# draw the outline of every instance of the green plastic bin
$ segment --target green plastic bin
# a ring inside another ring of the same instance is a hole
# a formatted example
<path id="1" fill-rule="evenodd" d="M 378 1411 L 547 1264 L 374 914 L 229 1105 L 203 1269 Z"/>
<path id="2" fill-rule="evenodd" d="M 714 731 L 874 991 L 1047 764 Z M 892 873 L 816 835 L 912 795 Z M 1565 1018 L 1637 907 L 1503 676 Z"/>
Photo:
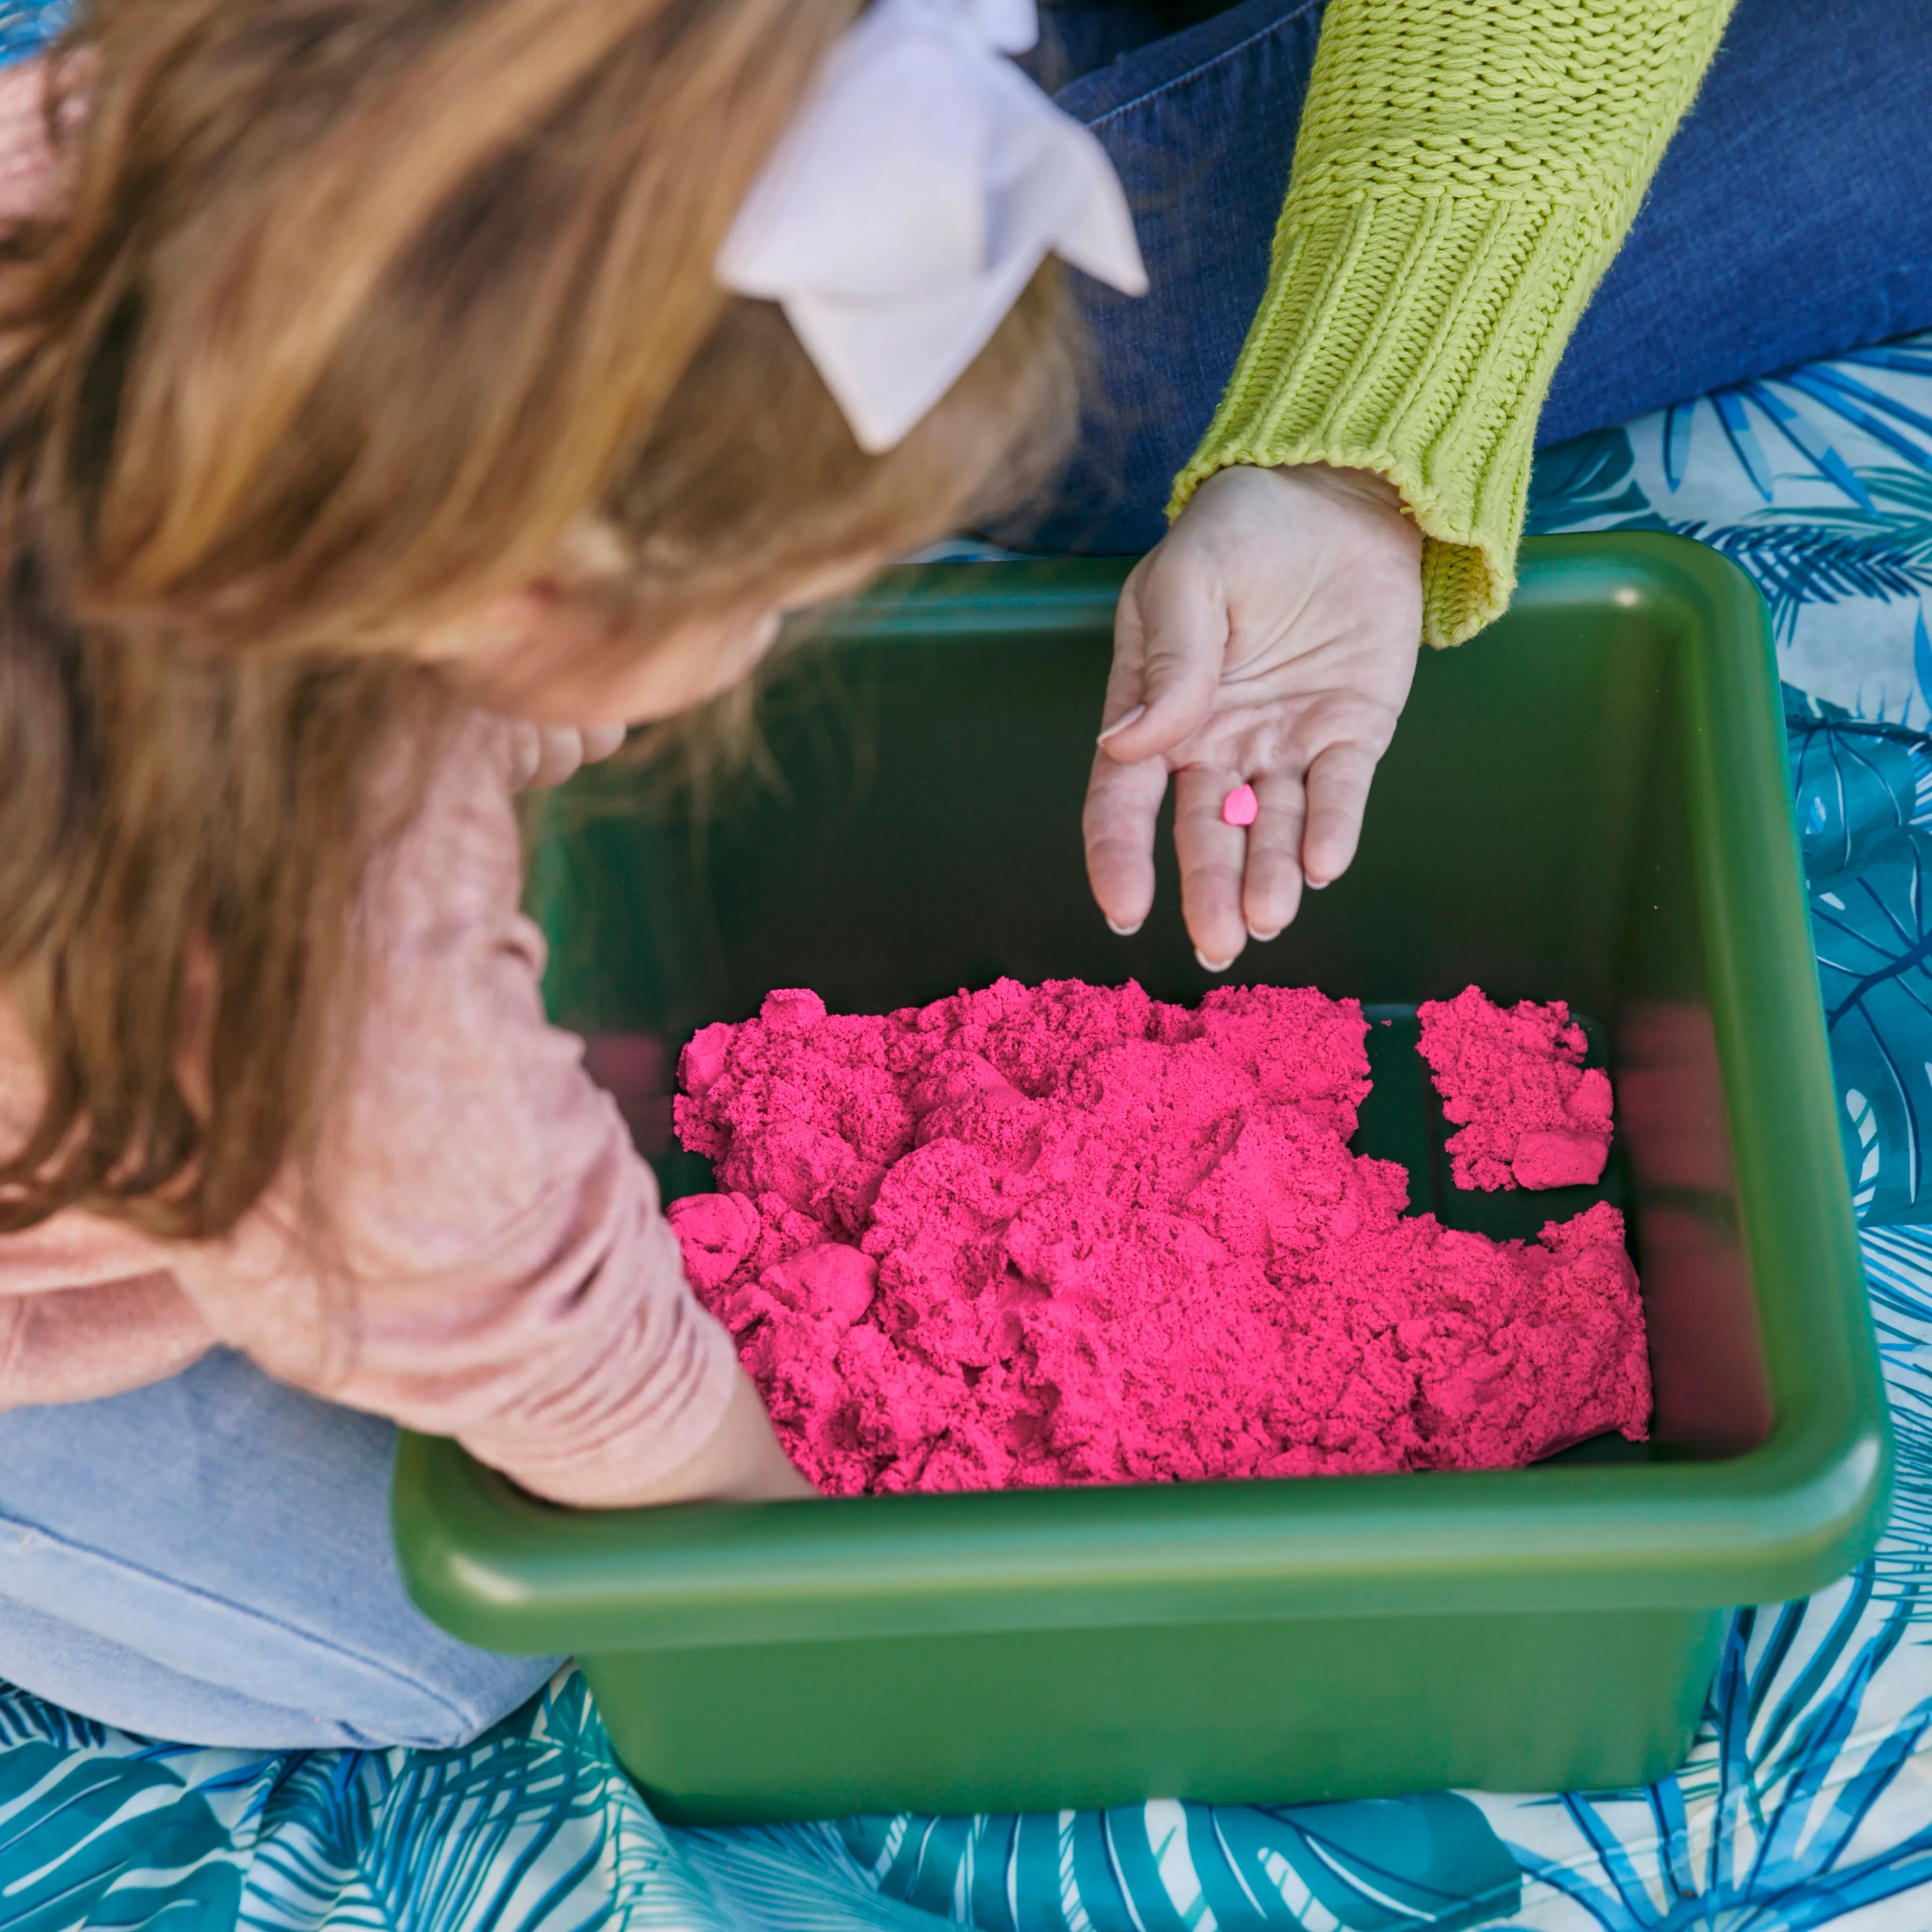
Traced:
<path id="1" fill-rule="evenodd" d="M 1777 682 L 1763 609 L 1748 580 L 1714 553 L 1676 538 L 1616 535 L 1533 542 L 1509 619 L 1460 651 L 1429 655 L 1377 786 L 1358 862 L 1274 945 L 1250 947 L 1234 974 L 1406 1005 L 1478 982 L 1498 998 L 1564 996 L 1592 1018 L 1617 1082 L 1624 1192 L 1648 1312 L 1657 1402 L 1654 1442 L 1619 1457 L 1590 1447 L 1534 1469 L 570 1513 L 531 1500 L 444 1442 L 406 1441 L 394 1495 L 397 1544 L 416 1600 L 456 1634 L 501 1650 L 577 1653 L 623 1761 L 663 1814 L 684 1821 L 1108 1805 L 1157 1795 L 1230 1802 L 1358 1797 L 1456 1785 L 1524 1790 L 1636 1786 L 1682 1761 L 1711 1677 L 1729 1605 L 1806 1592 L 1869 1552 L 1888 1494 L 1891 1448 L 1856 1244 L 1785 781 Z M 558 944 L 553 1003 L 566 1022 L 628 1043 L 632 1117 L 646 1141 L 667 1117 L 636 1074 L 706 1021 L 748 1016 L 773 985 L 812 985 L 837 1010 L 881 1010 L 1006 974 L 1139 980 L 1157 996 L 1191 1002 L 1208 988 L 1181 928 L 1168 858 L 1155 916 L 1128 941 L 1108 934 L 1084 886 L 1078 824 L 1121 566 L 1095 562 L 908 572 L 838 616 L 770 728 L 782 778 L 699 828 L 636 812 L 553 841 L 538 856 L 537 894 Z M 693 1162 L 671 1156 L 670 1185 L 704 1186 Z"/>

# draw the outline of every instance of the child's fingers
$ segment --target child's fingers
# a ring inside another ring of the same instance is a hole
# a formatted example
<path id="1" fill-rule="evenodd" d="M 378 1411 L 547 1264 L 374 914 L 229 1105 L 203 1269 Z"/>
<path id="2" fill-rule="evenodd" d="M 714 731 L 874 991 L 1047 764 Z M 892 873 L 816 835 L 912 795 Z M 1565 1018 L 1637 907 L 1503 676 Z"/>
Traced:
<path id="1" fill-rule="evenodd" d="M 628 728 L 620 722 L 590 725 L 581 728 L 582 761 L 584 764 L 596 764 L 613 756 L 625 743 Z"/>
<path id="2" fill-rule="evenodd" d="M 1095 755 L 1082 819 L 1089 880 L 1096 902 L 1111 927 L 1123 934 L 1138 929 L 1152 907 L 1155 886 L 1153 852 L 1156 819 L 1168 780 L 1166 768 L 1158 759 L 1132 765 L 1120 764 L 1102 752 Z"/>
<path id="3" fill-rule="evenodd" d="M 1342 874 L 1354 856 L 1378 759 L 1373 751 L 1362 743 L 1351 742 L 1331 745 L 1311 763 L 1306 774 L 1306 824 L 1302 844 L 1302 863 L 1309 884 L 1322 886 Z"/>
<path id="4" fill-rule="evenodd" d="M 1180 868 L 1183 908 L 1186 927 L 1202 964 L 1210 971 L 1224 970 L 1240 952 L 1248 936 L 1241 906 L 1248 834 L 1244 829 L 1226 824 L 1222 814 L 1225 800 L 1243 781 L 1237 772 L 1189 767 L 1175 775 L 1174 841 Z"/>
<path id="5" fill-rule="evenodd" d="M 561 784 L 574 773 L 584 760 L 583 736 L 576 727 L 545 724 L 536 727 L 539 748 L 536 767 L 526 782 L 526 789 L 544 789 Z"/>
<path id="6" fill-rule="evenodd" d="M 1306 803 L 1304 787 L 1298 776 L 1278 772 L 1264 773 L 1252 781 L 1260 808 L 1256 820 L 1248 830 L 1242 903 L 1244 918 L 1250 934 L 1258 940 L 1271 939 L 1292 922 L 1299 909 L 1304 883 L 1301 865 Z"/>
<path id="7" fill-rule="evenodd" d="M 512 789 L 518 790 L 544 789 L 564 784 L 584 765 L 598 762 L 614 754 L 626 741 L 626 728 L 620 724 L 575 727 L 537 724 L 521 720 L 514 724 L 512 767 Z"/>
<path id="8" fill-rule="evenodd" d="M 1110 688 L 1108 712 L 1101 742 L 1108 756 L 1126 764 L 1165 754 L 1196 730 L 1212 709 L 1225 659 L 1228 632 L 1228 616 L 1218 578 L 1190 553 L 1157 549 L 1138 566 L 1120 595 L 1115 620 L 1115 664 L 1137 671 L 1132 692 Z M 1138 713 L 1121 699 L 1137 698 Z"/>

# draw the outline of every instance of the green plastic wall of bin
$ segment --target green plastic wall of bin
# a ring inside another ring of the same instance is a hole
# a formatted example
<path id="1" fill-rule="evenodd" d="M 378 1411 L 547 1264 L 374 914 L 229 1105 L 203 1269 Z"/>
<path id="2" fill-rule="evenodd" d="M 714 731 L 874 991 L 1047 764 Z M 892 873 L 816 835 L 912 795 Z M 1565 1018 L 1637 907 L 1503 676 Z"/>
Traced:
<path id="1" fill-rule="evenodd" d="M 1456 1784 L 1522 1790 L 1634 1786 L 1668 1772 L 1688 1748 L 1730 1606 L 1818 1588 L 1869 1552 L 1888 1498 L 1892 1456 L 1846 1187 L 1786 782 L 1775 669 L 1762 604 L 1747 579 L 1712 552 L 1671 538 L 1618 535 L 1533 542 L 1510 616 L 1460 651 L 1425 655 L 1408 712 L 1378 779 L 1357 865 L 1272 946 L 1250 947 L 1233 975 L 1407 1004 L 1478 982 L 1498 998 L 1564 996 L 1598 1022 L 1616 1082 L 1633 1246 L 1643 1278 L 1658 1406 L 1653 1443 L 1625 1460 L 1564 1460 L 1526 1470 L 571 1512 L 532 1501 L 446 1442 L 406 1440 L 395 1482 L 394 1530 L 410 1589 L 440 1623 L 486 1646 L 578 1653 L 624 1762 L 665 1816 L 688 1820 L 1111 1804 L 1159 1794 L 1235 1802 L 1361 1796 Z M 1089 562 L 904 572 L 829 622 L 806 669 L 812 701 L 776 700 L 771 737 L 784 788 L 754 787 L 703 830 L 641 810 L 556 838 L 539 854 L 533 888 L 557 945 L 553 1006 L 585 1031 L 680 1041 L 703 1022 L 747 1016 L 773 985 L 812 985 L 836 1009 L 877 1011 L 1008 974 L 1140 980 L 1158 996 L 1191 1001 L 1208 988 L 1180 928 L 1171 860 L 1148 926 L 1124 943 L 1107 932 L 1084 886 L 1078 821 L 1120 567 Z M 662 1167 L 674 1188 L 705 1184 L 674 1153 Z M 663 1107 L 629 1096 L 646 1138 Z"/>

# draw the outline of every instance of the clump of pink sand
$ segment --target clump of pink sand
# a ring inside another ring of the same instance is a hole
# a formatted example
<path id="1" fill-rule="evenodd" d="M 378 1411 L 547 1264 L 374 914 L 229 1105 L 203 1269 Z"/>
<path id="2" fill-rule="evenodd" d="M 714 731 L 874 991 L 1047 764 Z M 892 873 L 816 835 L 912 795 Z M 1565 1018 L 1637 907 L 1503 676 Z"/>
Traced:
<path id="1" fill-rule="evenodd" d="M 685 1050 L 675 1122 L 685 1145 L 714 1160 L 722 1191 L 678 1201 L 670 1211 L 697 1290 L 731 1330 L 790 1454 L 832 1493 L 1519 1466 L 1611 1428 L 1640 1439 L 1650 1405 L 1642 1312 L 1617 1211 L 1601 1204 L 1531 1243 L 1499 1243 L 1405 1213 L 1408 1178 L 1400 1166 L 1352 1154 L 1346 1144 L 1370 1083 L 1360 1007 L 1307 989 L 1217 988 L 1194 1010 L 1154 1001 L 1139 988 L 1008 982 L 884 1016 L 830 1015 L 810 992 L 775 992 L 753 1022 L 706 1027 Z"/>
<path id="2" fill-rule="evenodd" d="M 1612 1094 L 1606 1073 L 1582 1066 L 1587 1042 L 1564 1000 L 1540 1004 L 1526 1000 L 1504 1010 L 1472 985 L 1451 1001 L 1424 1002 L 1418 1009 L 1421 1053 L 1430 1067 L 1448 1120 L 1462 1126 L 1447 1142 L 1455 1184 L 1464 1189 L 1544 1188 L 1594 1184 L 1603 1174 L 1612 1136 Z"/>

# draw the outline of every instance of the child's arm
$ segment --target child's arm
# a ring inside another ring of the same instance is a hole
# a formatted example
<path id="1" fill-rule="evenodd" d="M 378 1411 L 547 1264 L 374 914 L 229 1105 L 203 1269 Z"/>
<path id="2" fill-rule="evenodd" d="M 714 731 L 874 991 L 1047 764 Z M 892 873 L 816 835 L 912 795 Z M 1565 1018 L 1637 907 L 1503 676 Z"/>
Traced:
<path id="1" fill-rule="evenodd" d="M 321 1230 L 344 1266 L 319 1264 L 292 1176 L 280 1181 L 227 1240 L 182 1253 L 176 1271 L 214 1330 L 280 1378 L 430 1432 L 450 1435 L 536 1494 L 566 1503 L 603 1508 L 690 1498 L 810 1493 L 780 1454 L 728 1334 L 693 1298 L 650 1171 L 633 1148 L 614 1104 L 584 1074 L 579 1042 L 547 1024 L 540 997 L 544 943 L 518 908 L 521 863 L 512 800 L 512 734 L 501 724 L 479 724 L 439 776 L 424 816 L 405 836 L 370 897 L 371 986 L 317 1174 Z"/>

